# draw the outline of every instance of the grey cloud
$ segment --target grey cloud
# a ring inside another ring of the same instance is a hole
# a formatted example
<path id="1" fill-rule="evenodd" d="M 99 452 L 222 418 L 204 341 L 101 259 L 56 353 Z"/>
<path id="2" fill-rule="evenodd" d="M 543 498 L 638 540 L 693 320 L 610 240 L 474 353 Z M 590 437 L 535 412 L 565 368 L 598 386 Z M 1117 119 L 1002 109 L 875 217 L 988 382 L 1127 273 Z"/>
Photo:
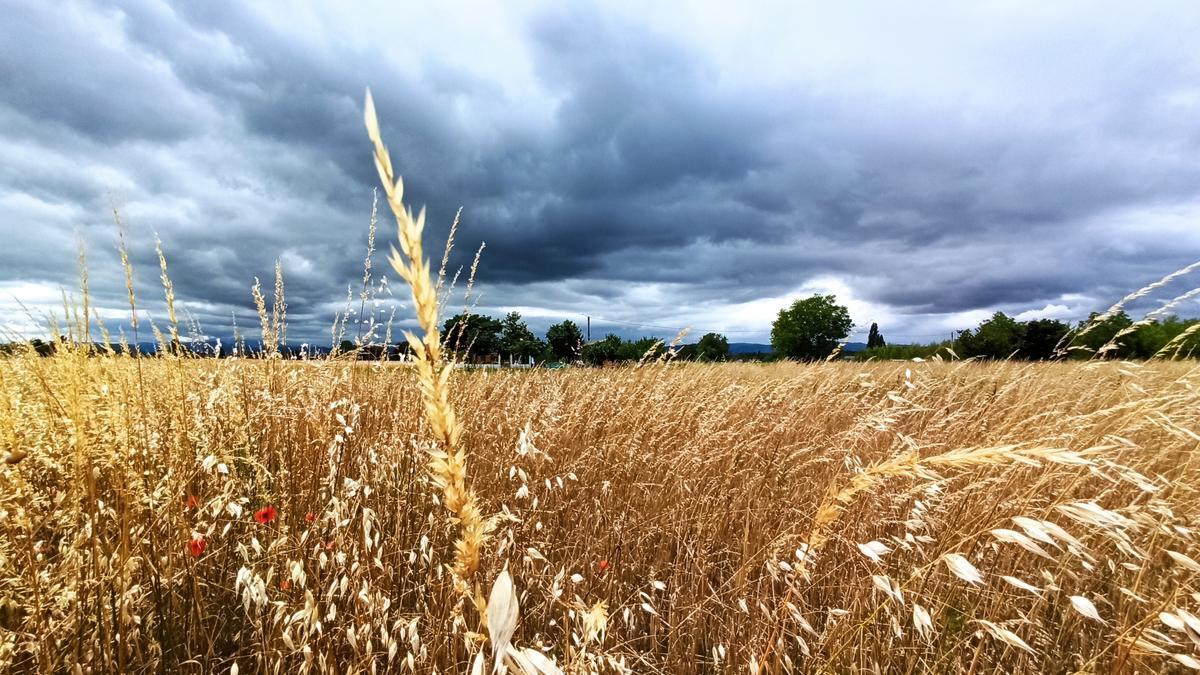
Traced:
<path id="1" fill-rule="evenodd" d="M 169 142 L 190 134 L 212 117 L 211 111 L 174 77 L 170 63 L 128 52 L 121 36 L 96 25 L 74 7 L 19 2 L 6 12 L 4 39 L 0 41 L 0 82 L 5 86 L 7 102 L 19 102 L 22 112 L 43 122 L 60 124 L 74 131 L 105 142 L 115 143 L 136 139 Z"/>
<path id="2" fill-rule="evenodd" d="M 1147 30 L 1098 42 L 1085 55 L 1006 24 L 1022 54 L 988 100 L 896 96 L 858 83 L 797 80 L 785 86 L 758 86 L 731 78 L 702 47 L 597 6 L 533 12 L 522 37 L 542 101 L 523 101 L 498 81 L 433 54 L 407 53 L 417 68 L 401 69 L 345 36 L 283 30 L 269 12 L 233 2 L 181 4 L 133 0 L 112 6 L 15 4 L 0 27 L 0 223 L 11 246 L 0 252 L 1 280 L 71 283 L 70 229 L 80 228 L 90 240 L 97 300 L 116 308 L 124 301 L 108 201 L 124 204 L 140 285 L 153 298 L 157 265 L 149 230 L 161 232 L 178 293 L 224 333 L 229 311 L 252 319 L 249 286 L 256 275 L 268 285 L 275 258 L 284 258 L 294 335 L 326 336 L 330 312 L 359 277 L 374 174 L 361 127 L 361 92 L 371 85 L 411 202 L 429 205 L 430 238 L 443 237 L 459 204 L 466 208 L 452 267 L 468 264 L 479 240 L 488 241 L 480 273 L 491 307 L 527 306 L 572 313 L 603 302 L 646 324 L 684 308 L 717 313 L 726 305 L 784 296 L 817 277 L 846 279 L 858 299 L 886 308 L 916 334 L 930 317 L 1001 307 L 1019 311 L 1052 304 L 1068 294 L 1113 297 L 1200 256 L 1200 236 L 1173 231 L 1166 243 L 1154 224 L 1098 227 L 1115 214 L 1200 206 L 1198 53 L 1184 42 L 1146 43 Z M 996 104 L 1036 68 L 1061 61 L 1090 73 Z M 665 288 L 671 297 L 633 298 L 636 287 Z M 385 249 L 395 234 L 385 213 L 377 241 Z M 1184 36 L 1194 17 L 1170 28 Z"/>

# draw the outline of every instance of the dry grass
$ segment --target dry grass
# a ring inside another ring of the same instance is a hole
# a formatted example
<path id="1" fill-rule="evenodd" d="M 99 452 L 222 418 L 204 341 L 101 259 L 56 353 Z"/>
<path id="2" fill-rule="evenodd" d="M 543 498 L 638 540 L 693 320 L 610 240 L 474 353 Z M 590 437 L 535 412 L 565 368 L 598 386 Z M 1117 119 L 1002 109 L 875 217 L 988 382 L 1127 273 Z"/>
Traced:
<path id="1" fill-rule="evenodd" d="M 170 324 L 160 359 L 71 348 L 89 332 L 88 307 L 66 311 L 69 340 L 49 359 L 26 353 L 0 359 L 0 665 L 3 672 L 482 672 L 487 667 L 514 672 L 1151 672 L 1200 668 L 1200 552 L 1192 529 L 1198 514 L 1200 369 L 1186 362 L 982 363 L 705 365 L 652 361 L 616 370 L 469 372 L 452 367 L 437 329 L 445 269 L 434 275 L 421 247 L 422 216 L 408 210 L 371 111 L 366 118 L 386 199 L 398 222 L 400 247 L 390 262 L 410 285 L 421 332 L 407 337 L 419 349 L 412 364 L 279 359 L 287 328 L 282 271 L 277 266 L 273 304 L 254 286 L 265 347 L 262 359 L 183 359 L 165 255 L 158 248 Z M 130 307 L 137 305 L 121 234 Z"/>
<path id="2" fill-rule="evenodd" d="M 513 642 L 542 649 L 568 671 L 626 668 L 639 672 L 786 671 L 1157 671 L 1198 654 L 1195 542 L 1200 373 L 1186 363 L 1096 364 L 673 365 L 598 371 L 455 373 L 448 379 L 482 512 L 512 514 L 483 548 L 480 576 L 491 581 L 507 562 L 521 597 L 521 622 Z M 4 600 L 0 666 L 14 672 L 67 670 L 73 663 L 98 671 L 176 669 L 258 672 L 413 668 L 419 672 L 466 672 L 483 629 L 472 607 L 464 614 L 452 580 L 459 526 L 443 517 L 445 485 L 427 472 L 427 403 L 416 368 L 321 361 L 89 358 L 77 353 L 0 361 L 0 434 L 7 451 L 28 454 L 0 472 L 0 594 Z M 269 504 L 278 518 L 262 525 L 252 515 Z"/>

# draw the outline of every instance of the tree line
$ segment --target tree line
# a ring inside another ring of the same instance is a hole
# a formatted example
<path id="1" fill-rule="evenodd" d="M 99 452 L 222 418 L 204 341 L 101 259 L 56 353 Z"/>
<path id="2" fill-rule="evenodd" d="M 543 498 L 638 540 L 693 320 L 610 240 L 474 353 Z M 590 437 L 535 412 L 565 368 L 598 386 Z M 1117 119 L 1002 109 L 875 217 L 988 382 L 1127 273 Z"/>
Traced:
<path id="1" fill-rule="evenodd" d="M 1039 319 L 1020 321 L 999 311 L 973 328 L 960 331 L 952 339 L 937 343 L 888 345 L 877 324 L 871 324 L 865 349 L 854 354 L 858 360 L 929 358 L 937 354 L 951 358 L 1046 360 L 1096 357 L 1131 359 L 1200 355 L 1200 320 L 1166 316 L 1135 321 L 1122 310 L 1108 315 L 1093 313 L 1075 325 L 1055 319 Z M 852 327 L 848 309 L 837 303 L 833 295 L 815 295 L 798 301 L 780 312 L 772 328 L 772 346 L 777 356 L 803 360 L 828 358 L 849 335 Z"/>
<path id="2" fill-rule="evenodd" d="M 670 348 L 661 340 L 650 336 L 630 341 L 610 332 L 601 339 L 588 342 L 579 326 L 570 319 L 551 325 L 542 339 L 533 333 L 519 312 L 510 312 L 501 320 L 482 314 L 463 312 L 446 320 L 442 327 L 443 340 L 449 350 L 465 361 L 488 362 L 498 358 L 501 362 L 568 363 L 582 362 L 592 365 L 637 361 L 659 357 Z M 675 357 L 701 361 L 723 360 L 729 356 L 729 344 L 725 337 L 716 333 L 707 333 L 695 344 L 682 345 L 675 350 Z M 356 351 L 367 358 L 379 357 L 383 346 L 374 349 L 358 347 L 348 340 L 339 345 L 342 352 Z M 407 343 L 400 343 L 394 351 L 390 349 L 385 357 L 402 355 L 408 352 Z"/>
<path id="3" fill-rule="evenodd" d="M 1200 356 L 1200 319 L 1183 319 L 1173 316 L 1135 321 L 1123 311 L 1107 316 L 1096 313 L 1073 325 L 1056 319 L 1040 319 L 1020 321 L 999 311 L 975 328 L 961 331 L 951 340 L 929 344 L 881 345 L 858 352 L 858 359 L 929 358 L 936 354 L 966 358 L 1042 360 L 1091 358 L 1096 356 L 1125 359 L 1149 359 L 1158 356 Z"/>
<path id="4" fill-rule="evenodd" d="M 659 357 L 670 349 L 674 358 L 699 361 L 791 359 L 809 361 L 837 357 L 853 327 L 847 306 L 838 304 L 834 295 L 812 295 L 780 310 L 771 328 L 771 354 L 731 354 L 727 337 L 711 331 L 694 343 L 673 347 L 652 336 L 630 341 L 610 332 L 599 340 L 587 341 L 578 325 L 568 319 L 549 327 L 543 338 L 534 334 L 518 312 L 510 312 L 502 319 L 465 311 L 443 322 L 443 341 L 456 357 L 468 362 L 567 363 L 603 364 L 640 361 Z M 1200 355 L 1200 320 L 1166 316 L 1135 321 L 1121 310 L 1110 315 L 1094 314 L 1074 325 L 1055 319 L 1018 320 L 998 311 L 975 328 L 959 331 L 953 339 L 929 344 L 888 344 L 878 325 L 871 323 L 866 348 L 851 355 L 858 360 L 929 358 L 933 357 L 1044 360 L 1095 357 L 1130 359 Z M 407 343 L 359 345 L 346 339 L 332 352 L 366 360 L 398 360 L 410 354 Z M 168 351 L 201 356 L 221 356 L 219 345 L 167 345 Z M 34 339 L 25 345 L 42 357 L 57 352 L 58 343 Z M 283 358 L 307 358 L 319 352 L 306 348 L 278 347 Z M 12 352 L 19 344 L 0 345 L 0 354 Z M 244 356 L 255 356 L 254 349 L 238 350 Z"/>

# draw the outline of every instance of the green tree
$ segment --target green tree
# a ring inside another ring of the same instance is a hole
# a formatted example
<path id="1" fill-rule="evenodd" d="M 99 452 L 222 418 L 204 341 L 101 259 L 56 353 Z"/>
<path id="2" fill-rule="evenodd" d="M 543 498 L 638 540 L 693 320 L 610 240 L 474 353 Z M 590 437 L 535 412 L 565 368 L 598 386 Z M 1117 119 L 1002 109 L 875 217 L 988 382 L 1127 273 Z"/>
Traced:
<path id="1" fill-rule="evenodd" d="M 781 310 L 772 326 L 771 343 L 774 350 L 788 358 L 807 360 L 824 358 L 833 352 L 839 342 L 847 337 L 853 325 L 847 308 L 837 304 L 834 295 L 815 295 L 805 299 L 795 301 L 789 308 Z"/>
<path id="2" fill-rule="evenodd" d="M 996 312 L 992 317 L 982 322 L 975 331 L 965 330 L 960 334 L 956 351 L 960 356 L 1004 359 L 1014 355 L 1021 349 L 1024 333 L 1024 325 L 1001 312 Z"/>
<path id="3" fill-rule="evenodd" d="M 701 337 L 695 346 L 694 359 L 701 361 L 717 361 L 726 359 L 729 355 L 730 349 L 728 341 L 726 337 L 717 333 L 707 333 Z"/>
<path id="4" fill-rule="evenodd" d="M 1052 319 L 1040 319 L 1025 322 L 1020 350 L 1020 356 L 1026 359 L 1035 360 L 1046 360 L 1055 358 L 1056 349 L 1065 345 L 1065 337 L 1070 329 L 1068 325 L 1060 321 Z"/>
<path id="5" fill-rule="evenodd" d="M 1194 358 L 1200 355 L 1200 329 L 1195 327 L 1200 323 L 1200 319 L 1181 320 L 1177 317 L 1172 316 L 1161 322 L 1157 322 L 1156 329 L 1140 347 L 1140 354 L 1144 358 L 1152 358 L 1169 345 L 1172 346 L 1161 355 L 1167 358 L 1183 357 Z M 1188 330 L 1193 332 L 1185 335 Z"/>
<path id="6" fill-rule="evenodd" d="M 879 331 L 877 323 L 872 322 L 868 336 L 867 345 L 867 349 L 874 349 L 886 346 L 886 344 L 882 335 Z"/>
<path id="7" fill-rule="evenodd" d="M 1154 357 L 1170 343 L 1172 347 L 1161 355 L 1168 357 L 1178 355 L 1184 357 L 1196 356 L 1200 341 L 1200 331 L 1195 331 L 1174 343 L 1171 342 L 1197 324 L 1200 319 L 1181 320 L 1178 316 L 1168 316 L 1158 319 L 1152 319 L 1117 339 L 1117 349 L 1104 352 L 1107 357 L 1149 359 Z M 1118 314 L 1087 334 L 1077 339 L 1077 343 L 1086 344 L 1087 350 L 1082 353 L 1087 356 L 1114 338 L 1118 331 L 1133 325 L 1132 319 Z"/>
<path id="8" fill-rule="evenodd" d="M 407 358 L 414 353 L 407 340 L 400 340 L 393 345 L 389 350 L 388 360 L 401 360 Z"/>
<path id="9" fill-rule="evenodd" d="M 517 312 L 510 312 L 501 323 L 501 327 L 499 337 L 500 353 L 511 356 L 522 361 L 532 357 L 540 356 L 544 348 L 543 342 L 533 334 Z"/>
<path id="10" fill-rule="evenodd" d="M 946 349 L 953 349 L 953 344 L 949 341 L 944 341 L 940 343 L 922 344 L 888 344 L 872 349 L 867 349 L 857 352 L 853 357 L 858 361 L 881 360 L 910 360 L 915 358 L 930 359 L 939 354 L 943 358 L 951 358 L 950 352 Z"/>
<path id="11" fill-rule="evenodd" d="M 1133 324 L 1133 321 L 1123 310 L 1103 320 L 1099 320 L 1101 315 L 1096 312 L 1091 313 L 1088 318 L 1079 324 L 1076 337 L 1072 342 L 1072 346 L 1078 348 L 1073 350 L 1075 355 L 1082 358 L 1090 358 L 1116 337 L 1117 333 Z M 1131 334 L 1118 339 L 1118 348 L 1105 352 L 1104 356 L 1112 358 L 1126 358 L 1132 355 L 1129 346 Z M 1087 331 L 1081 335 L 1077 333 Z"/>
<path id="12" fill-rule="evenodd" d="M 54 343 L 48 343 L 36 338 L 35 338 L 30 341 L 30 345 L 37 355 L 41 357 L 45 357 L 53 355 L 55 351 L 55 347 Z"/>
<path id="13" fill-rule="evenodd" d="M 1128 343 L 1135 357 L 1145 359 L 1152 358 L 1183 333 L 1199 323 L 1200 319 L 1182 320 L 1175 316 L 1169 316 L 1162 320 L 1154 320 L 1122 339 Z M 1177 354 L 1184 357 L 1195 357 L 1200 346 L 1200 330 L 1197 330 L 1173 344 L 1162 356 L 1170 358 Z"/>
<path id="14" fill-rule="evenodd" d="M 622 361 L 631 361 L 635 362 L 640 361 L 652 348 L 656 348 L 652 356 L 656 356 L 664 349 L 661 345 L 661 341 L 656 338 L 650 337 L 644 337 L 635 341 L 624 341 L 618 353 L 618 359 Z"/>
<path id="15" fill-rule="evenodd" d="M 582 349 L 583 360 L 592 365 L 601 365 L 606 362 L 620 360 L 624 343 L 619 336 L 609 333 L 604 339 L 584 345 Z"/>
<path id="16" fill-rule="evenodd" d="M 468 312 L 457 315 L 446 320 L 443 326 L 443 337 L 449 349 L 465 356 L 473 355 L 478 356 L 494 355 L 500 353 L 500 340 L 501 322 L 488 316 Z"/>
<path id="17" fill-rule="evenodd" d="M 578 326 L 569 320 L 550 326 L 547 332 L 547 342 L 554 357 L 562 361 L 571 362 L 579 358 L 583 340 L 583 336 Z"/>

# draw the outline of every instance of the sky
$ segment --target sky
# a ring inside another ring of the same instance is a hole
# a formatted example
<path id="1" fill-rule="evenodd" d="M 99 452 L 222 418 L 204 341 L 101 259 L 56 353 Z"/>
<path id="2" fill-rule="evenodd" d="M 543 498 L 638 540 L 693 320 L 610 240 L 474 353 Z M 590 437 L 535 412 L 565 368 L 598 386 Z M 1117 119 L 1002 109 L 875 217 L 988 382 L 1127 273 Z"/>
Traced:
<path id="1" fill-rule="evenodd" d="M 874 321 L 890 342 L 935 342 L 1000 310 L 1020 318 L 1079 319 L 1200 258 L 1200 6 L 1193 2 L 646 3 L 165 2 L 150 0 L 110 3 L 1 0 L 0 71 L 0 323 L 10 335 L 35 335 L 66 292 L 78 289 L 77 247 L 86 248 L 91 300 L 112 330 L 129 320 L 112 207 L 125 221 L 142 317 L 166 325 L 154 238 L 160 237 L 179 306 L 211 337 L 251 331 L 257 320 L 250 288 L 258 276 L 268 291 L 277 259 L 285 277 L 290 343 L 328 344 L 333 319 L 359 291 L 376 176 L 362 122 L 363 93 L 370 88 L 409 203 L 428 207 L 427 247 L 437 259 L 457 209 L 463 209 L 450 274 L 486 242 L 469 305 L 492 315 L 519 310 L 538 333 L 554 322 L 591 316 L 593 337 L 722 332 L 733 342 L 766 342 L 776 313 L 797 298 L 829 292 L 849 307 L 860 340 Z M 413 325 L 404 286 L 385 264 L 396 226 L 382 213 L 374 265 L 377 300 L 368 310 Z M 1199 285 L 1192 274 L 1158 292 L 1159 303 Z M 1178 312 L 1200 316 L 1200 304 L 1190 299 Z M 451 309 L 463 306 L 461 279 Z"/>

